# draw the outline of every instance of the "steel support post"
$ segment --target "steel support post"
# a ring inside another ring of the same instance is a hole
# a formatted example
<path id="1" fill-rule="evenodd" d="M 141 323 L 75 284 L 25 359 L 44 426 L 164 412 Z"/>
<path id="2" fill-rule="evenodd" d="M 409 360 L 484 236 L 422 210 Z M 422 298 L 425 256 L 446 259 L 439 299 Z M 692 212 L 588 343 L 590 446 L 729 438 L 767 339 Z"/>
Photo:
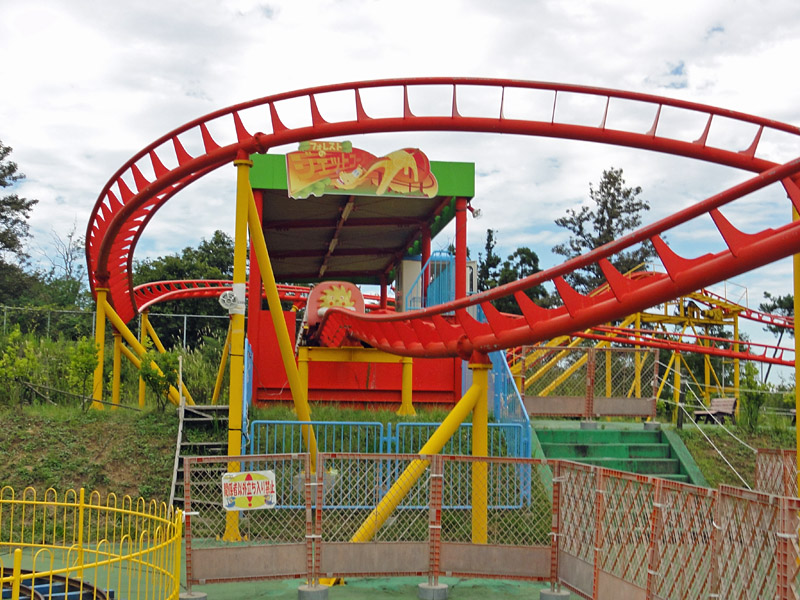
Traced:
<path id="1" fill-rule="evenodd" d="M 472 371 L 473 384 L 479 388 L 477 401 L 473 410 L 472 429 L 472 457 L 486 457 L 488 453 L 488 375 L 492 365 L 487 356 L 483 354 L 475 358 L 470 362 L 469 367 Z M 487 522 L 488 518 L 488 464 L 484 462 L 472 462 L 472 544 L 486 544 L 488 536 Z"/>
<path id="2" fill-rule="evenodd" d="M 105 327 L 106 321 L 104 308 L 108 289 L 99 287 L 95 289 L 97 293 L 96 304 L 95 333 L 95 340 L 98 362 L 95 368 L 93 378 L 92 408 L 101 409 L 103 406 L 101 402 L 103 398 L 103 373 L 105 342 Z"/>
<path id="3" fill-rule="evenodd" d="M 233 277 L 233 292 L 236 299 L 234 307 L 230 309 L 231 324 L 229 402 L 228 439 L 227 452 L 229 456 L 241 456 L 241 451 L 243 386 L 244 364 L 245 320 L 246 261 L 247 257 L 247 219 L 249 196 L 252 192 L 249 183 L 249 175 L 252 162 L 246 158 L 238 158 L 233 162 L 237 172 Z M 238 541 L 242 539 L 239 530 L 239 516 L 237 511 L 228 511 L 226 515 L 226 527 L 223 536 L 223 541 Z M 239 472 L 240 462 L 230 462 L 227 466 L 228 472 Z"/>
<path id="4" fill-rule="evenodd" d="M 115 409 L 120 405 L 120 393 L 122 341 L 122 337 L 120 332 L 113 330 L 113 337 L 114 342 L 113 357 L 112 390 L 112 408 Z"/>

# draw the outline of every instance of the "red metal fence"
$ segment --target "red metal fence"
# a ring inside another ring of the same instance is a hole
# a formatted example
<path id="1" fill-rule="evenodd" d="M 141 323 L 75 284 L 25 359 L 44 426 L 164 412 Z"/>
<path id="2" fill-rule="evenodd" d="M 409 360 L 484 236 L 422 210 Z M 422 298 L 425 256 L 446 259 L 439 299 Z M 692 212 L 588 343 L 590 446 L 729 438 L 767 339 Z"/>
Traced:
<path id="1" fill-rule="evenodd" d="M 755 486 L 757 490 L 777 495 L 798 496 L 798 483 L 797 454 L 795 450 L 781 449 L 758 449 L 755 471 Z"/>
<path id="2" fill-rule="evenodd" d="M 584 598 L 634 599 L 769 598 L 796 599 L 800 596 L 798 532 L 799 499 L 722 486 L 717 490 L 563 461 L 452 456 L 319 454 L 316 475 L 306 478 L 310 465 L 306 454 L 253 456 L 241 463 L 242 470 L 273 470 L 276 482 L 276 507 L 238 513 L 241 542 L 222 541 L 232 524 L 223 508 L 220 481 L 231 457 L 186 459 L 187 579 L 189 583 L 275 578 L 303 578 L 311 581 L 332 576 L 423 576 L 434 582 L 443 575 L 556 582 Z M 486 489 L 484 517 L 474 520 L 472 506 L 479 504 L 473 489 Z M 552 492 L 541 483 L 543 470 L 553 471 Z"/>

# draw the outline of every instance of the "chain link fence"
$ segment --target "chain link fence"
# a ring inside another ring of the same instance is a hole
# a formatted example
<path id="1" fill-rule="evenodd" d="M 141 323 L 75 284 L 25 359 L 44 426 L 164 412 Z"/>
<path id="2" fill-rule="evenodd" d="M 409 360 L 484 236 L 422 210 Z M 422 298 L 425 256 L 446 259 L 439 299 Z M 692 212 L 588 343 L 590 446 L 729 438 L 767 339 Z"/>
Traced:
<path id="1" fill-rule="evenodd" d="M 556 582 L 584 598 L 632 597 L 669 599 L 762 598 L 797 599 L 800 588 L 799 499 L 723 486 L 718 490 L 564 461 L 441 455 L 319 453 L 314 474 L 307 454 L 230 457 L 186 459 L 185 493 L 187 510 L 187 575 L 189 582 L 296 577 L 314 581 L 321 577 L 419 575 L 435 582 L 443 574 L 461 577 L 513 578 Z M 251 471 L 274 471 L 275 493 L 272 509 L 227 512 L 220 482 L 224 471 L 240 467 L 242 481 Z M 553 471 L 551 492 L 542 482 L 545 469 Z"/>
<path id="2" fill-rule="evenodd" d="M 798 496 L 798 478 L 797 455 L 796 450 L 776 449 L 757 449 L 755 472 L 755 489 L 771 494 L 786 496 Z"/>
<path id="3" fill-rule="evenodd" d="M 44 307 L 21 307 L 2 305 L 0 311 L 2 318 L 2 335 L 6 335 L 18 327 L 22 333 L 40 336 L 50 339 L 64 338 L 75 339 L 94 336 L 96 321 L 94 310 L 67 310 Z M 185 348 L 192 340 L 196 340 L 205 332 L 214 331 L 224 337 L 229 317 L 225 315 L 170 314 L 151 312 L 148 317 L 160 336 L 165 329 L 172 333 L 163 336 L 165 342 L 173 341 Z M 127 325 L 133 330 L 139 331 L 139 319 Z"/>
<path id="4" fill-rule="evenodd" d="M 658 351 L 628 348 L 564 347 L 525 347 L 520 358 L 524 380 L 524 402 L 529 414 L 540 416 L 569 416 L 591 418 L 602 416 L 655 416 L 658 375 Z"/>

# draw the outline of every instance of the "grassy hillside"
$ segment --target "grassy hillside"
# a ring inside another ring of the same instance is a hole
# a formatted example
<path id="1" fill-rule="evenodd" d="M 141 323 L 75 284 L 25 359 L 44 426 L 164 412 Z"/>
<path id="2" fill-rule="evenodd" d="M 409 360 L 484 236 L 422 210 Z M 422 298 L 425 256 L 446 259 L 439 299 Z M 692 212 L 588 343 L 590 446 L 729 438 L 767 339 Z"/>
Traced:
<path id="1" fill-rule="evenodd" d="M 0 457 L 0 487 L 8 485 L 19 491 L 30 485 L 40 491 L 52 487 L 60 492 L 81 487 L 91 490 L 168 501 L 174 457 L 178 421 L 174 411 L 158 412 L 140 412 L 128 410 L 91 410 L 84 412 L 77 408 L 52 406 L 0 407 Z"/>

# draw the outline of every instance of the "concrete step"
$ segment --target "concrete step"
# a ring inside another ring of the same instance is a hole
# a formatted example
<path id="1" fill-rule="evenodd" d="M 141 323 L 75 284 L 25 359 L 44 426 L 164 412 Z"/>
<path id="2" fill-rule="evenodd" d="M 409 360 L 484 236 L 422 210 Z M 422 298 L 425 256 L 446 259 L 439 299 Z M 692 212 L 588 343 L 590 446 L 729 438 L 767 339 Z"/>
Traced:
<path id="1" fill-rule="evenodd" d="M 665 458 L 658 459 L 652 458 L 631 459 L 611 458 L 601 458 L 595 457 L 581 459 L 580 462 L 610 469 L 640 474 L 659 476 L 666 475 L 680 474 L 680 464 L 677 459 Z"/>
<path id="2" fill-rule="evenodd" d="M 606 443 L 585 444 L 565 443 L 542 443 L 542 448 L 547 458 L 562 458 L 572 460 L 580 460 L 593 457 L 604 458 L 670 458 L 670 446 L 666 443 L 638 444 Z"/>
<path id="3" fill-rule="evenodd" d="M 541 443 L 604 444 L 638 444 L 661 443 L 661 431 L 601 429 L 591 430 L 569 429 L 539 429 L 534 426 L 535 433 Z"/>

